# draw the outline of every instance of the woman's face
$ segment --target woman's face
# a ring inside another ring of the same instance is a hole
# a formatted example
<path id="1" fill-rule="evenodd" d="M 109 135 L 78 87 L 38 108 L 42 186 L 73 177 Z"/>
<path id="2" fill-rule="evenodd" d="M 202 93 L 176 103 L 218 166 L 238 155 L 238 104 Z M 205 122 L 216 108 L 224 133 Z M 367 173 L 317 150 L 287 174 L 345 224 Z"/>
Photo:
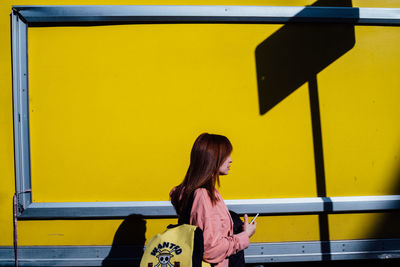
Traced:
<path id="1" fill-rule="evenodd" d="M 219 174 L 222 175 L 227 175 L 229 172 L 230 166 L 232 162 L 232 159 L 230 155 L 229 155 L 222 164 L 219 169 Z"/>

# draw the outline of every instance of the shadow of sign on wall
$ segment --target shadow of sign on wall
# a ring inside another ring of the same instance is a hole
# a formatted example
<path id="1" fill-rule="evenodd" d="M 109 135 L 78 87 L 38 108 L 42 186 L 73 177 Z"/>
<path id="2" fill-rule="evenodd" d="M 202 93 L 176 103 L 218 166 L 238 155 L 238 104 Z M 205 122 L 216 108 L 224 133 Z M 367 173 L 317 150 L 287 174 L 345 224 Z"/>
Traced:
<path id="1" fill-rule="evenodd" d="M 326 188 L 321 128 L 318 93 L 317 74 L 352 49 L 355 44 L 354 24 L 356 19 L 343 21 L 346 23 L 287 23 L 273 34 L 257 46 L 255 53 L 258 85 L 259 106 L 260 116 L 266 113 L 304 84 L 308 82 L 313 136 L 315 169 L 316 173 L 317 196 L 326 199 L 324 203 L 324 211 L 328 212 L 332 210 L 331 204 L 326 196 Z M 329 227 L 327 214 L 319 214 L 320 241 L 329 241 Z M 325 1 L 321 0 L 316 2 L 311 6 L 352 7 L 351 0 Z M 322 242 L 321 250 L 324 260 L 331 260 L 329 242 Z M 360 17 L 357 8 L 349 10 L 354 18 Z M 307 6 L 299 14 L 308 12 Z"/>

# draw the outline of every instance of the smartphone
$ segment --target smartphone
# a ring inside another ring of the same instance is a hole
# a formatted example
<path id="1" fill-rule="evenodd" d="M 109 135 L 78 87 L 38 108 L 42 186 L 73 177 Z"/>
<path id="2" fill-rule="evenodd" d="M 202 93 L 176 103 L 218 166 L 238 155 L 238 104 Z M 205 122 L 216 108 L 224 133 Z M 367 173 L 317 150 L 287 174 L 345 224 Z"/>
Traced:
<path id="1" fill-rule="evenodd" d="M 255 217 L 254 217 L 250 223 L 251 225 L 259 215 L 259 213 L 257 213 Z"/>

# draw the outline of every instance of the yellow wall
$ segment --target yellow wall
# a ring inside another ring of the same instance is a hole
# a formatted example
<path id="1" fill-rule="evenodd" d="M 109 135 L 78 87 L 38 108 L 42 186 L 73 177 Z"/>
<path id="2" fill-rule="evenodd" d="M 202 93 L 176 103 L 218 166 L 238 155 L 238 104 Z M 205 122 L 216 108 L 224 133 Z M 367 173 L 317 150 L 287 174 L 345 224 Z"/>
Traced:
<path id="1" fill-rule="evenodd" d="M 169 189 L 180 182 L 186 170 L 191 146 L 196 136 L 203 131 L 225 134 L 231 139 L 234 149 L 231 175 L 222 178 L 221 191 L 225 199 L 247 198 L 310 197 L 316 196 L 310 108 L 307 83 L 302 86 L 263 116 L 259 114 L 255 57 L 255 48 L 283 25 L 208 25 L 132 25 L 87 27 L 29 28 L 29 68 L 33 200 L 39 202 L 168 200 Z M 400 134 L 398 121 L 400 92 L 399 59 L 400 29 L 395 27 L 357 26 L 355 30 L 356 46 L 317 75 L 319 91 L 327 188 L 327 196 L 400 194 L 398 186 Z M 14 189 L 12 125 L 12 103 L 9 16 L 12 5 L 61 4 L 109 4 L 101 1 L 5 1 L 0 5 L 2 34 L 8 37 L 0 39 L 0 108 L 0 245 L 12 245 L 11 199 Z M 21 221 L 19 231 L 20 245 L 110 245 L 121 220 L 60 221 Z M 252 242 L 315 240 L 319 239 L 317 215 L 263 217 L 258 219 L 259 228 Z M 331 239 L 388 237 L 387 233 L 376 231 L 379 221 L 389 217 L 381 214 L 329 215 Z M 314 1 L 201 1 L 182 2 L 174 1 L 119 1 L 112 4 L 206 4 L 305 5 Z M 147 239 L 175 220 L 147 220 Z M 354 1 L 352 6 L 400 7 L 399 1 Z"/>
<path id="2" fill-rule="evenodd" d="M 308 102 L 307 87 L 302 88 L 265 116 L 259 116 L 254 52 L 254 48 L 282 25 L 210 25 L 134 25 L 81 28 L 32 28 L 29 32 L 30 103 L 33 196 L 35 201 L 81 201 L 168 200 L 168 189 L 181 181 L 187 168 L 191 146 L 198 135 L 206 131 L 226 134 L 234 145 L 233 163 L 230 175 L 222 179 L 225 198 L 259 198 L 291 196 L 296 197 L 315 195 L 311 129 Z M 292 110 L 298 111 L 288 117 Z M 248 179 L 249 183 L 243 183 L 243 179 Z"/>

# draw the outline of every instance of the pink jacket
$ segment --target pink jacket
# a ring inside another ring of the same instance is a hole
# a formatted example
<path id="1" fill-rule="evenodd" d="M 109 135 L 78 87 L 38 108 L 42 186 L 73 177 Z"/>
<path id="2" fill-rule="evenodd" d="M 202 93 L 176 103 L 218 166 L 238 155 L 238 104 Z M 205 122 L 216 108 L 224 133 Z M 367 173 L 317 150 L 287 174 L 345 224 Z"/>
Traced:
<path id="1" fill-rule="evenodd" d="M 249 238 L 247 233 L 243 232 L 233 235 L 233 222 L 229 212 L 220 194 L 216 189 L 215 193 L 218 199 L 217 203 L 213 205 L 206 189 L 200 188 L 195 191 L 193 204 L 190 219 L 190 223 L 197 226 L 203 230 L 204 244 L 204 255 L 203 257 L 206 262 L 216 264 L 217 267 L 228 267 L 228 257 L 233 254 L 248 247 L 249 245 Z"/>

